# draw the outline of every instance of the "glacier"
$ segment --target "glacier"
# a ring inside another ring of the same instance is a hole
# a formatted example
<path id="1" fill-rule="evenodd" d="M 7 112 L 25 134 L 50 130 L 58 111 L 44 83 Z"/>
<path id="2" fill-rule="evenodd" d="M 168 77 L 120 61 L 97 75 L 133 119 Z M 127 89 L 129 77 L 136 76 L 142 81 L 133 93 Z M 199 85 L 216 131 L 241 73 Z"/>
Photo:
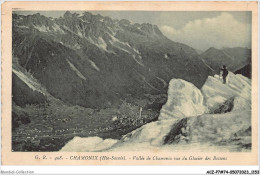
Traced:
<path id="1" fill-rule="evenodd" d="M 227 152 L 250 151 L 251 145 L 251 80 L 241 75 L 229 72 L 227 84 L 223 84 L 221 78 L 217 75 L 208 77 L 208 78 L 200 90 L 191 83 L 181 79 L 172 79 L 169 84 L 168 91 L 168 100 L 162 108 L 158 120 L 147 124 L 123 136 L 120 140 L 110 139 L 104 139 L 97 137 L 86 137 L 88 138 L 75 137 L 66 144 L 60 151 L 65 152 L 113 151 L 167 151 L 196 151 L 207 152 L 218 151 Z"/>

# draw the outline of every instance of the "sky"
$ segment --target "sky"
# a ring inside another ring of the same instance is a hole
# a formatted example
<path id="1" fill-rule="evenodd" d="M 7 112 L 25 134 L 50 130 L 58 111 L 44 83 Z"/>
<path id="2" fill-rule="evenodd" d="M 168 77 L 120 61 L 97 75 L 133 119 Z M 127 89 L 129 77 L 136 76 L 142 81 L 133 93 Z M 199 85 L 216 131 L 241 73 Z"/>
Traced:
<path id="1" fill-rule="evenodd" d="M 108 16 L 114 19 L 126 19 L 136 23 L 149 23 L 157 25 L 165 36 L 174 41 L 186 44 L 198 50 L 204 51 L 210 47 L 214 47 L 220 49 L 224 47 L 246 47 L 251 48 L 251 12 L 247 11 L 177 11 L 90 11 L 94 14 L 99 14 L 103 16 Z M 17 13 L 25 15 L 37 13 L 50 17 L 56 18 L 61 16 L 66 12 L 62 11 L 20 11 L 15 13 Z M 77 13 L 83 13 L 78 11 Z"/>

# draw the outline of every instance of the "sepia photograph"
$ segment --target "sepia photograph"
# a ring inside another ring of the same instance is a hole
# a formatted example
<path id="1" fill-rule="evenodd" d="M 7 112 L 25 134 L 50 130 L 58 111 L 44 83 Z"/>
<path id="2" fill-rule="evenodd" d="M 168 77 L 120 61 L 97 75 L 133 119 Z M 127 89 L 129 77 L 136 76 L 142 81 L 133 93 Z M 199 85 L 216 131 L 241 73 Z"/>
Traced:
<path id="1" fill-rule="evenodd" d="M 70 8 L 65 7 L 61 9 L 15 8 L 10 9 L 10 41 L 9 58 L 3 57 L 9 66 L 10 83 L 6 84 L 7 91 L 2 91 L 2 95 L 10 93 L 9 102 L 4 104 L 11 108 L 4 117 L 9 119 L 9 130 L 3 130 L 10 134 L 5 136 L 10 146 L 3 146 L 11 154 L 28 155 L 36 162 L 46 155 L 50 162 L 59 160 L 75 162 L 79 160 L 99 161 L 106 160 L 106 164 L 114 164 L 113 161 L 120 161 L 128 165 L 132 162 L 145 160 L 142 164 L 156 164 L 160 161 L 167 161 L 158 164 L 175 164 L 170 161 L 199 161 L 206 161 L 209 152 L 210 160 L 222 164 L 245 155 L 250 156 L 258 151 L 257 144 L 258 128 L 257 113 L 257 54 L 253 22 L 253 11 L 244 9 L 234 10 L 201 9 L 195 10 L 177 10 L 164 8 L 157 10 L 140 8 L 125 10 L 116 9 Z M 71 156 L 52 157 L 52 153 Z M 257 156 L 247 163 L 256 163 Z M 150 155 L 153 163 L 146 163 Z M 135 153 L 132 157 L 122 153 Z M 189 156 L 186 159 L 179 152 Z M 227 156 L 234 154 L 234 159 Z M 2 103 L 7 98 L 2 97 Z M 102 153 L 109 153 L 107 157 Z"/>
<path id="2" fill-rule="evenodd" d="M 12 18 L 12 151 L 65 151 L 69 152 L 88 151 L 138 151 L 158 149 L 176 151 L 184 149 L 188 151 L 251 151 L 251 12 L 188 12 L 96 11 L 13 11 Z"/>

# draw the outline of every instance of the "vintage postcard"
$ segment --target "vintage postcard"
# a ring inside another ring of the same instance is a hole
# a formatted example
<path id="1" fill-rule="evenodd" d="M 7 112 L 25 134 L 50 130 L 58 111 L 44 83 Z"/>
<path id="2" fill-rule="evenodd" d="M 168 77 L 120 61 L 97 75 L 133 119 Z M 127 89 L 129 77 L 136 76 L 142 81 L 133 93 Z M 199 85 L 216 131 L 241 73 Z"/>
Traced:
<path id="1" fill-rule="evenodd" d="M 257 2 L 243 2 L 238 2 L 5 2 L 2 7 L 2 129 L 2 165 L 9 165 L 258 165 L 258 160 L 258 87 L 257 83 L 258 75 L 258 30 L 257 25 L 258 15 Z"/>

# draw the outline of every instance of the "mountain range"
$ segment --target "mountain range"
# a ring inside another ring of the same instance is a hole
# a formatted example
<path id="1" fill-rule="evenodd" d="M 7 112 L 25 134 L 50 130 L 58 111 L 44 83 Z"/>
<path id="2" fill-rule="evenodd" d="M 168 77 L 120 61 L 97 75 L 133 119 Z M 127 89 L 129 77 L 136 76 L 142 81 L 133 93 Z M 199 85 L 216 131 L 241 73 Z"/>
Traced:
<path id="1" fill-rule="evenodd" d="M 192 84 L 184 80 L 178 79 L 172 79 L 169 84 L 168 95 L 168 99 L 161 109 L 158 121 L 151 122 L 125 135 L 119 139 L 103 139 L 99 137 L 80 137 L 76 136 L 68 142 L 65 146 L 60 149 L 61 152 L 101 152 L 144 151 L 154 153 L 154 149 L 158 152 L 166 151 L 167 152 L 197 152 L 247 152 L 251 150 L 252 144 L 251 93 L 251 80 L 241 75 L 236 75 L 230 72 L 228 84 L 223 84 L 219 75 L 211 76 L 210 75 L 200 90 Z"/>

